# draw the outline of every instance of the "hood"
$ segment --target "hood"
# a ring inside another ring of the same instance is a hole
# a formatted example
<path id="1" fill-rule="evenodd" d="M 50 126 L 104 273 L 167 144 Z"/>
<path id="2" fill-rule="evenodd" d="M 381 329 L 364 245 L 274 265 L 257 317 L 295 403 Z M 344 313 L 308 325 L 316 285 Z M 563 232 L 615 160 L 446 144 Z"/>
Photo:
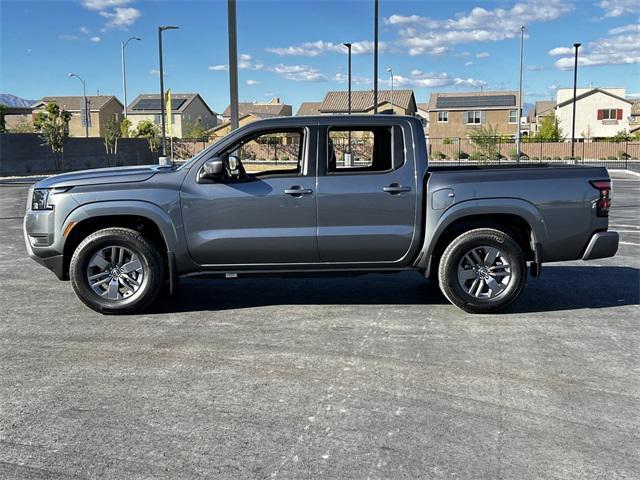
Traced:
<path id="1" fill-rule="evenodd" d="M 141 182 L 147 180 L 157 173 L 163 171 L 171 171 L 175 169 L 171 166 L 155 165 L 147 165 L 143 166 L 138 166 L 105 168 L 77 171 L 51 176 L 36 183 L 35 188 L 67 187 L 89 185 L 121 183 Z"/>

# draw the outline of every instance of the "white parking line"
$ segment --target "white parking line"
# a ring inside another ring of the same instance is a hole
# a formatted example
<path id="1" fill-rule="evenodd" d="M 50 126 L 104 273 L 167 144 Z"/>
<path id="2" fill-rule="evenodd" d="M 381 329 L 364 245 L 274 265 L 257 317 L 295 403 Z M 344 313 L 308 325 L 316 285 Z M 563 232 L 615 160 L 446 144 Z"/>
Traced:
<path id="1" fill-rule="evenodd" d="M 619 224 L 613 224 L 613 223 L 608 226 L 612 227 L 616 227 L 629 228 L 640 229 L 640 226 L 635 225 Z"/>
<path id="2" fill-rule="evenodd" d="M 619 244 L 625 245 L 640 246 L 640 244 L 636 243 L 623 241 L 619 241 Z"/>

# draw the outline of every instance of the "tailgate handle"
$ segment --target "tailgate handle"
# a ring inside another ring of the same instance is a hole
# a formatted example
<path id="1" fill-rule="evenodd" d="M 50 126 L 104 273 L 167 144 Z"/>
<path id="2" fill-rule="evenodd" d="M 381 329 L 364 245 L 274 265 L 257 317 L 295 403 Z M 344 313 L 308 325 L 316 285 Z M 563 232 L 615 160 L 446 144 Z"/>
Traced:
<path id="1" fill-rule="evenodd" d="M 295 185 L 290 188 L 284 190 L 284 193 L 288 195 L 297 196 L 308 195 L 313 193 L 313 189 L 304 189 L 299 186 Z"/>
<path id="2" fill-rule="evenodd" d="M 403 192 L 407 192 L 411 191 L 411 187 L 405 186 L 403 186 L 397 183 L 393 183 L 389 185 L 384 187 L 383 190 L 384 192 L 392 194 L 398 194 Z"/>

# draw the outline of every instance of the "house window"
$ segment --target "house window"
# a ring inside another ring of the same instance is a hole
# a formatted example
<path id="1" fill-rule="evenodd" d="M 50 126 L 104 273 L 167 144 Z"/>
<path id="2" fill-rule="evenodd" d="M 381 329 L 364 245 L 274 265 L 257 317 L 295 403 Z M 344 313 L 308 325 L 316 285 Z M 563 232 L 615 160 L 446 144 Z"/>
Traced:
<path id="1" fill-rule="evenodd" d="M 481 124 L 482 122 L 482 113 L 479 111 L 467 111 L 466 114 L 466 123 L 469 124 Z"/>
<path id="2" fill-rule="evenodd" d="M 598 109 L 598 120 L 622 120 L 622 109 Z"/>
<path id="3" fill-rule="evenodd" d="M 516 110 L 509 110 L 509 122 L 510 124 L 514 124 L 518 122 L 518 111 Z"/>
<path id="4" fill-rule="evenodd" d="M 438 120 L 437 118 L 438 123 L 447 123 L 448 121 L 448 111 L 439 111 L 438 114 Z"/>

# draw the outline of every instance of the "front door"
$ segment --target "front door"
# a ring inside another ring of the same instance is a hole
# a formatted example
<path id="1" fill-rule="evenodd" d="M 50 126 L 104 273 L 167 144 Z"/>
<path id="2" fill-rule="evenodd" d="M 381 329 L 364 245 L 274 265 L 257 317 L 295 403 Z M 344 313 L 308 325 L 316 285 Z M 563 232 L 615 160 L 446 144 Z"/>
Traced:
<path id="1" fill-rule="evenodd" d="M 181 198 L 185 235 L 191 257 L 200 265 L 249 265 L 310 263 L 318 261 L 315 171 L 309 172 L 308 151 L 310 140 L 304 128 L 295 130 L 254 132 L 237 144 L 218 155 L 226 161 L 239 159 L 238 176 L 227 176 L 222 182 L 210 183 L 186 182 L 181 192 Z"/>
<path id="2" fill-rule="evenodd" d="M 401 262 L 413 244 L 416 222 L 417 198 L 415 172 L 412 154 L 405 158 L 403 127 L 397 126 L 364 125 L 356 127 L 337 126 L 329 128 L 323 136 L 326 154 L 319 158 L 318 197 L 318 244 L 321 260 L 325 262 L 381 262 L 390 263 Z"/>

